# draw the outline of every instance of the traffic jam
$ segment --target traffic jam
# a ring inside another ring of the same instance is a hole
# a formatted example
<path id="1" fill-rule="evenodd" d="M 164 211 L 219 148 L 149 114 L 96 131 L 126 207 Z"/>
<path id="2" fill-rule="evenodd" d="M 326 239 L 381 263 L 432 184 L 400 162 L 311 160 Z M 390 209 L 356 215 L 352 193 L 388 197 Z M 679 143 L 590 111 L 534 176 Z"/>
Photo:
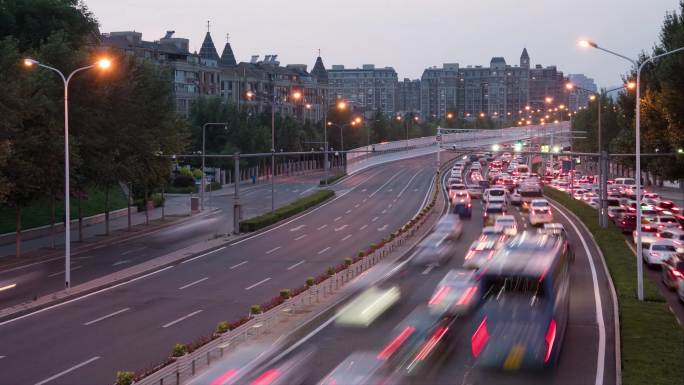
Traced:
<path id="1" fill-rule="evenodd" d="M 551 205 L 542 196 L 542 178 L 530 171 L 525 158 L 505 152 L 499 154 L 485 153 L 471 154 L 458 159 L 444 177 L 448 209 L 429 235 L 415 247 L 408 258 L 395 265 L 385 279 L 362 281 L 354 286 L 357 291 L 324 325 L 290 347 L 273 345 L 241 348 L 191 383 L 216 385 L 239 384 L 298 384 L 351 385 L 445 383 L 451 360 L 465 360 L 479 370 L 509 373 L 553 373 L 559 361 L 569 315 L 570 269 L 574 255 L 563 225 L 555 221 Z M 466 357 L 457 358 L 459 349 Z"/>
<path id="2" fill-rule="evenodd" d="M 636 182 L 633 178 L 623 177 L 608 180 L 606 194 L 607 216 L 613 224 L 622 230 L 629 242 L 636 247 L 637 235 L 637 205 L 641 211 L 641 232 L 642 250 L 638 253 L 646 266 L 654 270 L 660 269 L 662 282 L 668 288 L 676 292 L 680 301 L 684 304 L 684 216 L 681 208 L 671 201 L 662 197 L 657 193 L 642 187 L 640 204 L 636 200 Z M 597 210 L 600 206 L 598 179 L 598 175 L 583 175 L 580 171 L 571 170 L 563 173 L 562 160 L 554 163 L 545 177 L 550 186 L 565 193 Z"/>

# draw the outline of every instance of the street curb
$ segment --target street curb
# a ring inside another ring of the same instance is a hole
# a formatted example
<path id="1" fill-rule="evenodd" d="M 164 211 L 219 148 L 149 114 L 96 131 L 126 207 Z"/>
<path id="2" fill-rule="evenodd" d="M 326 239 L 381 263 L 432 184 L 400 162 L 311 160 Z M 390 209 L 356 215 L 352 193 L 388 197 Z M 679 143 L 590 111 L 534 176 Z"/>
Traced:
<path id="1" fill-rule="evenodd" d="M 615 353 L 615 367 L 616 385 L 622 385 L 622 372 L 621 368 L 622 364 L 621 357 L 621 341 L 620 316 L 617 296 L 613 281 L 603 254 L 601 249 L 592 236 L 591 240 L 598 252 L 603 266 L 604 275 L 609 283 L 613 305 Z M 588 234 L 592 234 L 586 225 L 578 218 L 574 212 L 558 202 L 546 196 L 545 198 L 564 208 L 564 211 L 572 217 Z"/>

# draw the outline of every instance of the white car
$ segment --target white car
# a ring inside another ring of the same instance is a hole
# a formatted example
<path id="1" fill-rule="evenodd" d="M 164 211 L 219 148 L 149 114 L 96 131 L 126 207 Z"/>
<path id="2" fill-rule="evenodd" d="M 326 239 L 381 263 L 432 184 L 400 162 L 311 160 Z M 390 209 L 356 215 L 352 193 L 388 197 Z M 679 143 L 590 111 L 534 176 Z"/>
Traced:
<path id="1" fill-rule="evenodd" d="M 670 215 L 657 215 L 653 217 L 649 217 L 649 224 L 657 227 L 658 231 L 662 231 L 666 229 L 678 229 L 680 225 L 675 217 Z"/>
<path id="2" fill-rule="evenodd" d="M 478 298 L 478 283 L 476 279 L 476 273 L 471 270 L 454 269 L 448 272 L 437 286 L 433 294 L 428 303 L 428 308 L 430 313 L 438 315 L 448 314 L 452 316 L 469 312 L 477 302 Z"/>
<path id="3" fill-rule="evenodd" d="M 450 185 L 449 192 L 449 198 L 453 205 L 454 201 L 454 198 L 459 195 L 463 193 L 467 193 L 467 188 L 465 184 L 459 183 L 455 183 Z"/>
<path id="4" fill-rule="evenodd" d="M 494 227 L 499 227 L 503 228 L 504 234 L 510 236 L 514 236 L 518 233 L 517 224 L 514 215 L 502 215 L 495 218 Z"/>
<path id="5" fill-rule="evenodd" d="M 485 265 L 504 244 L 503 235 L 483 235 L 472 243 L 467 252 L 464 259 L 463 267 L 467 269 L 478 269 Z"/>
<path id="6" fill-rule="evenodd" d="M 597 197 L 591 197 L 587 202 L 587 204 L 591 207 L 595 209 L 598 209 L 600 204 L 600 199 Z"/>
<path id="7" fill-rule="evenodd" d="M 500 187 L 491 188 L 486 190 L 484 194 L 484 200 L 488 203 L 500 203 L 506 205 L 507 203 L 507 193 L 505 189 Z"/>
<path id="8" fill-rule="evenodd" d="M 550 207 L 549 206 L 545 207 L 539 207 L 535 208 L 530 206 L 529 215 L 529 221 L 532 226 L 537 226 L 535 225 L 550 223 L 554 221 L 552 212 Z"/>
<path id="9" fill-rule="evenodd" d="M 642 245 L 646 244 L 650 244 L 656 242 L 660 239 L 657 232 L 657 227 L 646 224 L 641 225 L 641 233 L 642 231 L 641 237 Z M 633 241 L 636 245 L 637 241 L 637 232 L 635 229 L 632 234 L 633 236 Z"/>
<path id="10" fill-rule="evenodd" d="M 514 189 L 512 193 L 510 195 L 510 201 L 512 205 L 516 205 L 516 206 L 520 205 L 522 201 L 522 197 L 518 189 Z"/>
<path id="11" fill-rule="evenodd" d="M 651 243 L 649 243 L 647 247 L 645 243 L 642 249 L 641 253 L 644 261 L 648 266 L 659 265 L 670 258 L 677 255 L 676 248 L 672 241 L 668 240 L 662 240 Z"/>

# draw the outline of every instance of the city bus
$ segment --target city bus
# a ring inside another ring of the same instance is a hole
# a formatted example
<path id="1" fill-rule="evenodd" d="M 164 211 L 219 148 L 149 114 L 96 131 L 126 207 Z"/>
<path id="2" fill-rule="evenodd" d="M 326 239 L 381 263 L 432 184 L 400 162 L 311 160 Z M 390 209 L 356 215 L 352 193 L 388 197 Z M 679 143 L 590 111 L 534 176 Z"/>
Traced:
<path id="1" fill-rule="evenodd" d="M 553 235 L 523 232 L 508 243 L 483 267 L 479 279 L 479 291 L 483 295 L 472 324 L 471 351 L 480 367 L 506 370 L 541 369 L 552 367 L 557 363 L 568 321 L 570 280 L 568 246 L 561 238 Z"/>

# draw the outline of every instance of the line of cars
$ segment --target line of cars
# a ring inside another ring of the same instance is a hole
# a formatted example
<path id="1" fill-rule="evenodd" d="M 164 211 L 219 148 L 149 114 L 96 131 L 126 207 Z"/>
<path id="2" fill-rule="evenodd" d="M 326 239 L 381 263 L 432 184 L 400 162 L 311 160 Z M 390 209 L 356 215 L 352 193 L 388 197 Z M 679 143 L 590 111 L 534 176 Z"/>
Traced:
<path id="1" fill-rule="evenodd" d="M 671 201 L 663 198 L 658 194 L 644 189 L 641 202 L 637 203 L 636 198 L 635 182 L 633 178 L 617 178 L 608 185 L 607 192 L 607 214 L 611 221 L 625 233 L 631 233 L 631 240 L 635 245 L 637 240 L 637 222 L 636 209 L 641 210 L 641 235 L 642 249 L 637 253 L 646 265 L 652 268 L 661 268 L 661 275 L 663 283 L 669 288 L 676 291 L 680 300 L 684 303 L 684 216 L 681 209 Z M 596 209 L 599 207 L 597 194 L 598 186 L 591 182 L 597 178 L 588 178 L 577 173 L 559 174 L 557 178 L 551 181 L 551 186 L 567 193 Z"/>

